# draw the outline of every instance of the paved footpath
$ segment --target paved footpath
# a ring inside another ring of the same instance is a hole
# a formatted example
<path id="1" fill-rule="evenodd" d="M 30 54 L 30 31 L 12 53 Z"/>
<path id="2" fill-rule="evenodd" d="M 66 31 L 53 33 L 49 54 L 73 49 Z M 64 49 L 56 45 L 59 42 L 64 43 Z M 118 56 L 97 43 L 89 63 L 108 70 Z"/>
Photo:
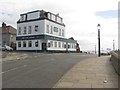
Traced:
<path id="1" fill-rule="evenodd" d="M 110 56 L 101 56 L 103 57 L 98 57 L 90 59 L 87 59 L 80 62 L 67 72 L 58 82 L 53 88 L 118 88 L 118 76 L 115 71 L 110 61 Z M 105 80 L 107 80 L 107 83 L 104 83 Z"/>

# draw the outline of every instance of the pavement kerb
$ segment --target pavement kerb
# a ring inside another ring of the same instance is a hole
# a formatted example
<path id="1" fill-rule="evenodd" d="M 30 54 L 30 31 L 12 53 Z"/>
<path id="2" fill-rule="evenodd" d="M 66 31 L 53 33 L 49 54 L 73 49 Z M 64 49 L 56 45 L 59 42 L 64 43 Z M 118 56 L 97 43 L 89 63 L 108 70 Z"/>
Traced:
<path id="1" fill-rule="evenodd" d="M 117 78 L 118 80 L 117 75 L 116 73 L 115 73 L 113 68 L 109 61 L 110 57 L 96 57 L 94 58 L 86 59 L 82 61 L 81 61 L 72 67 L 68 72 L 64 74 L 62 78 L 52 87 L 55 88 L 116 88 L 118 87 L 117 83 L 118 85 Z M 88 67 L 90 65 L 96 64 L 95 63 L 99 65 L 97 66 L 98 65 L 92 66 L 89 67 L 91 68 L 86 68 L 84 69 L 84 65 Z M 102 82 L 106 79 L 107 79 L 110 81 L 106 84 Z M 86 70 L 89 69 L 88 71 L 90 72 L 85 72 L 85 70 Z M 91 69 L 92 68 L 96 70 L 95 73 L 94 70 Z M 82 71 L 78 72 L 80 71 L 77 71 L 80 70 Z M 81 77 L 79 76 L 80 74 L 81 76 Z M 106 67 L 108 66 L 109 68 Z M 78 74 L 73 74 L 76 73 Z M 74 77 L 71 76 L 73 75 Z M 83 63 L 83 67 L 82 65 Z M 82 66 L 83 68 L 81 68 Z M 110 67 L 110 71 L 109 69 Z M 78 69 L 76 70 L 74 69 Z"/>

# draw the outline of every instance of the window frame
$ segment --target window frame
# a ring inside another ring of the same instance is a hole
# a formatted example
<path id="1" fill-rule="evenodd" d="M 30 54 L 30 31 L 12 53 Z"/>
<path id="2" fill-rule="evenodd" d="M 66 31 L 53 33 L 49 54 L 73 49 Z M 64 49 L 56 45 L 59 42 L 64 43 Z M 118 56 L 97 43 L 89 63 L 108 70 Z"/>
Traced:
<path id="1" fill-rule="evenodd" d="M 32 47 L 32 41 L 28 41 L 28 47 Z"/>
<path id="2" fill-rule="evenodd" d="M 58 28 L 56 27 L 54 27 L 54 32 L 58 33 Z"/>
<path id="3" fill-rule="evenodd" d="M 18 35 L 21 35 L 21 27 L 18 27 Z"/>
<path id="4" fill-rule="evenodd" d="M 46 33 L 49 33 L 49 25 L 47 23 L 46 29 Z"/>
<path id="5" fill-rule="evenodd" d="M 35 25 L 35 31 L 38 32 L 38 25 Z"/>
<path id="6" fill-rule="evenodd" d="M 25 25 L 23 34 L 27 34 L 27 27 Z"/>
<path id="7" fill-rule="evenodd" d="M 32 32 L 32 26 L 28 26 L 28 34 L 31 34 Z"/>
<path id="8" fill-rule="evenodd" d="M 26 47 L 26 41 L 23 41 L 23 47 Z"/>
<path id="9" fill-rule="evenodd" d="M 39 42 L 37 41 L 35 41 L 35 47 L 39 47 Z"/>
<path id="10" fill-rule="evenodd" d="M 19 40 L 18 45 L 18 47 L 21 47 L 21 42 Z"/>

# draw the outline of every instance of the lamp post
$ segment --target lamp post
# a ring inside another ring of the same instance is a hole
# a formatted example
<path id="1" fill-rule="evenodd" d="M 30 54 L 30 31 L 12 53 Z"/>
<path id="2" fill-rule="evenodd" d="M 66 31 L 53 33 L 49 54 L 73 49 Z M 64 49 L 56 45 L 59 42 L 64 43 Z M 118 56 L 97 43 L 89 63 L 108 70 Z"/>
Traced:
<path id="1" fill-rule="evenodd" d="M 96 44 L 95 46 L 95 55 L 96 53 Z"/>
<path id="2" fill-rule="evenodd" d="M 101 25 L 99 24 L 97 25 L 98 33 L 98 57 L 100 57 L 100 31 Z"/>
<path id="3" fill-rule="evenodd" d="M 115 49 L 115 40 L 113 40 L 113 52 Z"/>

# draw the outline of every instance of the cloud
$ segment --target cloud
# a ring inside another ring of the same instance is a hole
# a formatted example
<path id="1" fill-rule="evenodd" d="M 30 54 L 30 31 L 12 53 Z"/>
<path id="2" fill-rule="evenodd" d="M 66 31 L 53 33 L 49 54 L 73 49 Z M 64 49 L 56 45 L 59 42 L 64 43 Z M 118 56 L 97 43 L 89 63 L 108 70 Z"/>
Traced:
<path id="1" fill-rule="evenodd" d="M 108 10 L 106 11 L 99 11 L 95 13 L 97 17 L 98 16 L 105 18 L 118 18 L 118 10 Z"/>

